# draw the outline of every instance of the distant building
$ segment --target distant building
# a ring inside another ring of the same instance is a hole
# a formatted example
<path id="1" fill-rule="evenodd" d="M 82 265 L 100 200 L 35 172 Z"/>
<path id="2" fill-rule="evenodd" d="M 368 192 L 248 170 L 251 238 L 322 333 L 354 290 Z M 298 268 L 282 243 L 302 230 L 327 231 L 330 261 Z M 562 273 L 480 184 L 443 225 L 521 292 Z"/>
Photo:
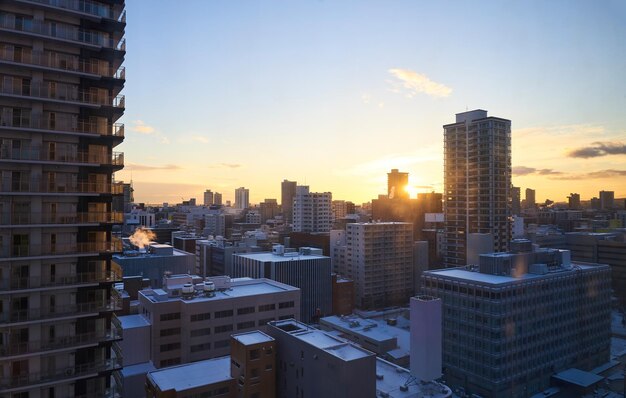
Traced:
<path id="1" fill-rule="evenodd" d="M 581 209 L 581 207 L 580 194 L 576 193 L 571 193 L 568 197 L 568 208 L 572 210 L 576 210 Z"/>
<path id="2" fill-rule="evenodd" d="M 332 212 L 331 207 L 332 195 L 330 192 L 318 193 L 311 193 L 308 186 L 296 186 L 296 194 L 293 203 L 293 231 L 298 232 L 307 232 L 311 233 L 324 232 L 329 232 L 332 225 Z"/>
<path id="3" fill-rule="evenodd" d="M 518 216 L 521 215 L 521 191 L 520 187 L 517 187 L 513 186 L 511 190 L 512 204 L 511 213 Z"/>
<path id="4" fill-rule="evenodd" d="M 260 223 L 265 223 L 267 220 L 272 219 L 280 214 L 280 210 L 276 199 L 266 199 L 259 204 Z"/>
<path id="5" fill-rule="evenodd" d="M 209 206 L 214 204 L 214 193 L 210 190 L 206 190 L 203 195 L 204 196 L 204 200 L 203 202 L 204 206 Z"/>
<path id="6" fill-rule="evenodd" d="M 410 198 L 408 189 L 407 191 L 409 173 L 401 172 L 397 169 L 392 169 L 388 176 L 387 183 L 388 181 L 388 187 L 387 196 L 391 199 L 396 198 L 406 199 Z"/>
<path id="7" fill-rule="evenodd" d="M 235 190 L 235 208 L 240 209 L 245 209 L 249 207 L 250 206 L 249 199 L 249 189 L 243 188 L 245 187 L 240 187 Z"/>
<path id="8" fill-rule="evenodd" d="M 356 307 L 364 309 L 380 308 L 397 305 L 407 305 L 410 297 L 414 294 L 413 280 L 414 270 L 413 252 L 414 244 L 412 224 L 399 222 L 382 222 L 380 223 L 357 223 L 347 224 L 345 236 L 336 237 L 343 241 L 338 244 L 334 242 L 333 262 L 337 264 L 338 268 L 336 272 L 354 281 L 356 293 Z"/>
<path id="9" fill-rule="evenodd" d="M 511 212 L 510 204 L 511 194 L 511 121 L 506 119 L 488 116 L 486 110 L 475 110 L 456 114 L 456 123 L 444 125 L 444 200 L 446 248 L 444 262 L 449 267 L 465 265 L 467 260 L 467 238 L 470 233 L 491 233 L 494 239 L 493 251 L 506 251 L 511 235 L 509 219 Z"/>
<path id="10" fill-rule="evenodd" d="M 216 205 L 222 205 L 222 194 L 215 191 L 213 199 L 213 204 Z"/>
<path id="11" fill-rule="evenodd" d="M 204 239 L 204 237 L 200 236 L 190 233 L 182 231 L 172 233 L 172 244 L 174 248 L 188 253 L 195 254 L 196 252 L 196 242 L 201 239 Z"/>
<path id="12" fill-rule="evenodd" d="M 151 345 L 151 362 L 158 368 L 228 355 L 230 346 L 229 337 L 234 332 L 245 332 L 257 329 L 264 330 L 267 323 L 273 320 L 299 317 L 300 289 L 268 279 L 231 279 L 227 277 L 210 278 L 206 283 L 203 278 L 187 275 L 174 275 L 165 280 L 164 289 L 147 289 L 139 292 L 139 312 L 151 325 L 151 335 L 147 344 Z"/>
<path id="13" fill-rule="evenodd" d="M 600 191 L 599 194 L 599 200 L 600 210 L 612 210 L 614 207 L 614 191 Z"/>
<path id="14" fill-rule="evenodd" d="M 344 278 L 336 274 L 332 274 L 332 314 L 337 315 L 347 315 L 353 312 L 355 303 L 354 296 L 354 282 L 350 279 Z"/>
<path id="15" fill-rule="evenodd" d="M 262 219 L 261 215 L 259 211 L 255 209 L 252 209 L 248 211 L 247 210 L 245 218 L 245 222 L 249 224 L 255 224 L 260 225 L 262 221 Z"/>
<path id="16" fill-rule="evenodd" d="M 169 245 L 161 244 L 150 244 L 145 252 L 141 251 L 127 251 L 122 254 L 117 254 L 113 255 L 113 260 L 122 268 L 123 276 L 136 276 L 140 275 L 150 280 L 150 285 L 154 288 L 161 288 L 163 276 L 167 272 L 178 274 L 189 273 L 193 271 L 195 267 L 195 255 L 175 248 Z"/>
<path id="17" fill-rule="evenodd" d="M 450 385 L 463 387 L 467 392 L 486 397 L 528 397 L 550 386 L 550 379 L 553 374 L 573 367 L 590 370 L 609 361 L 610 331 L 610 269 L 608 265 L 571 263 L 569 251 L 550 249 L 531 250 L 531 241 L 519 240 L 511 244 L 512 252 L 481 255 L 479 265 L 470 269 L 465 267 L 428 271 L 423 274 L 423 293 L 443 300 L 443 322 L 444 326 L 443 359 L 446 380 Z"/>
<path id="18" fill-rule="evenodd" d="M 308 323 L 314 322 L 321 317 L 332 313 L 332 295 L 331 262 L 330 257 L 321 255 L 321 249 L 301 248 L 299 252 L 285 252 L 284 246 L 276 244 L 272 252 L 237 254 L 233 255 L 233 265 L 232 276 L 237 277 L 267 278 L 300 288 L 301 292 L 300 311 L 302 321 Z"/>
<path id="19" fill-rule="evenodd" d="M 330 233 L 319 233 L 297 232 L 290 232 L 289 235 L 289 240 L 290 246 L 294 248 L 305 247 L 312 247 L 322 249 L 323 255 L 330 256 Z"/>
<path id="20" fill-rule="evenodd" d="M 526 188 L 525 193 L 525 208 L 535 208 L 536 206 L 536 192 L 535 190 L 530 188 Z"/>
<path id="21" fill-rule="evenodd" d="M 283 217 L 287 225 L 293 222 L 293 201 L 296 195 L 296 191 L 297 181 L 292 181 L 284 180 L 281 184 L 281 204 Z"/>

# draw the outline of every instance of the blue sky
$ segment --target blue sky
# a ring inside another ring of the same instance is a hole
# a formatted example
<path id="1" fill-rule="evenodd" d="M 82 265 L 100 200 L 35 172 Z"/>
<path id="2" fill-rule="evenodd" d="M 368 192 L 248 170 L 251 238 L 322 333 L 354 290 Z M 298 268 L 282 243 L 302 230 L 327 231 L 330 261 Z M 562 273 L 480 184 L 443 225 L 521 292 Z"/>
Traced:
<path id="1" fill-rule="evenodd" d="M 127 181 L 132 173 L 137 200 L 150 202 L 179 201 L 181 197 L 199 197 L 206 187 L 231 198 L 236 187 L 249 187 L 252 201 L 279 196 L 280 182 L 285 178 L 308 184 L 313 191 L 332 191 L 335 198 L 364 202 L 385 191 L 386 172 L 393 167 L 410 172 L 414 190 L 442 190 L 442 125 L 454 121 L 454 114 L 468 109 L 485 108 L 491 115 L 512 119 L 514 184 L 537 189 L 537 197 L 564 200 L 575 180 L 583 199 L 612 188 L 618 196 L 626 196 L 626 141 L 626 1 L 500 1 L 488 2 L 434 1 L 127 1 L 127 79 L 126 142 L 119 148 L 125 151 L 127 168 L 116 176 Z M 572 157 L 571 153 L 582 148 L 598 149 L 593 157 Z"/>

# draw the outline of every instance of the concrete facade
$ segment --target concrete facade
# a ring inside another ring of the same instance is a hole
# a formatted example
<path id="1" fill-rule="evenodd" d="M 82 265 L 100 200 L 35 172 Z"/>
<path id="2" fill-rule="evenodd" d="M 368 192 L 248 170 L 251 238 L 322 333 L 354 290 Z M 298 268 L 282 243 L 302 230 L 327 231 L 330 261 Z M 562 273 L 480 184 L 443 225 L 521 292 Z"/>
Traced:
<path id="1" fill-rule="evenodd" d="M 333 195 L 329 192 L 319 193 L 311 193 L 308 186 L 297 186 L 293 204 L 293 231 L 298 232 L 307 232 L 311 233 L 328 232 L 331 230 L 333 218 L 331 204 Z"/>

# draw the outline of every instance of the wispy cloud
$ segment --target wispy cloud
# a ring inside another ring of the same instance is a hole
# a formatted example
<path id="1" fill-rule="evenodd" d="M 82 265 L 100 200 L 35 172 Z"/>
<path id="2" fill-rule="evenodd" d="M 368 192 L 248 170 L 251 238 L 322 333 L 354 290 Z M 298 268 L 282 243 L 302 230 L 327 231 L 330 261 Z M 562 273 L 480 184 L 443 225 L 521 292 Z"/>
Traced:
<path id="1" fill-rule="evenodd" d="M 181 170 L 182 167 L 174 164 L 158 165 L 150 165 L 134 163 L 127 163 L 125 167 L 132 171 L 153 171 L 157 170 L 168 171 L 174 171 Z"/>
<path id="2" fill-rule="evenodd" d="M 389 70 L 389 73 L 399 80 L 399 84 L 407 90 L 407 96 L 411 98 L 420 93 L 423 93 L 433 97 L 447 97 L 452 93 L 452 89 L 443 84 L 433 81 L 425 75 L 420 73 L 405 69 L 394 68 Z M 392 91 L 399 92 L 398 82 L 392 82 Z"/>
<path id="3" fill-rule="evenodd" d="M 576 149 L 569 151 L 567 154 L 568 157 L 577 158 L 592 158 L 605 156 L 612 155 L 622 155 L 626 154 L 626 143 L 622 142 L 593 142 L 588 146 L 580 147 Z"/>
<path id="4" fill-rule="evenodd" d="M 131 125 L 130 128 L 131 131 L 146 135 L 153 134 L 155 131 L 154 127 L 148 125 L 143 122 L 145 121 L 139 120 L 134 120 Z"/>
<path id="5" fill-rule="evenodd" d="M 532 168 L 534 167 L 518 166 L 514 166 L 512 169 L 512 174 L 515 176 L 539 175 L 545 176 L 556 175 L 562 175 L 563 173 L 559 171 L 554 171 L 556 170 L 546 168 L 542 169 Z"/>
<path id="6" fill-rule="evenodd" d="M 240 164 L 224 163 L 220 163 L 221 166 L 229 168 L 239 168 L 243 166 Z"/>

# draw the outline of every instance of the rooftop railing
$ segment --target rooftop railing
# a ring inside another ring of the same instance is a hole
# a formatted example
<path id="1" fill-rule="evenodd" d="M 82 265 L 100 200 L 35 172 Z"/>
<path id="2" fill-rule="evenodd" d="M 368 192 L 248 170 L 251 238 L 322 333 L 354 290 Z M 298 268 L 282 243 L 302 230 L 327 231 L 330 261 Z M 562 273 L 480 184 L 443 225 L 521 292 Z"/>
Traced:
<path id="1" fill-rule="evenodd" d="M 27 0 L 24 2 L 39 3 L 53 7 L 66 9 L 68 10 L 114 20 L 120 22 L 126 22 L 126 10 L 121 11 L 110 8 L 103 4 L 88 0 Z"/>

